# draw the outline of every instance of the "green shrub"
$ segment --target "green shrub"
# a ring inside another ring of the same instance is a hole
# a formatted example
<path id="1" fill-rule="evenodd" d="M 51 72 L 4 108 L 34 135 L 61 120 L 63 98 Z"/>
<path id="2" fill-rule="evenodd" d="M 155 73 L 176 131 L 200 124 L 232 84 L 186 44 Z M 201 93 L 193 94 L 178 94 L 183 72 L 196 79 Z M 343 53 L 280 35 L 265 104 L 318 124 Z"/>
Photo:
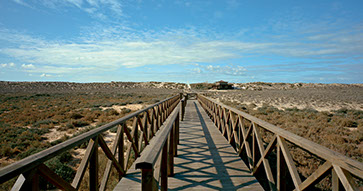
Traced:
<path id="1" fill-rule="evenodd" d="M 126 114 L 131 112 L 131 109 L 122 108 L 124 109 L 121 110 L 122 114 Z"/>
<path id="2" fill-rule="evenodd" d="M 84 116 L 78 113 L 72 113 L 70 117 L 73 119 L 80 119 Z"/>
<path id="3" fill-rule="evenodd" d="M 57 122 L 49 119 L 45 119 L 47 120 L 42 120 L 38 121 L 33 124 L 34 127 L 40 127 L 38 126 L 42 125 L 57 124 Z"/>
<path id="4" fill-rule="evenodd" d="M 72 181 L 74 177 L 76 172 L 70 167 L 65 163 L 69 161 L 73 158 L 72 157 L 69 152 L 66 152 L 45 162 L 46 167 L 47 166 L 58 175 L 63 179 L 68 182 L 70 182 Z M 42 178 L 40 181 L 40 185 L 41 189 L 47 189 L 45 190 L 53 189 L 56 187 L 45 180 Z"/>
<path id="5" fill-rule="evenodd" d="M 17 157 L 20 159 L 22 159 L 34 154 L 35 154 L 45 149 L 43 148 L 32 147 L 30 148 L 24 152 L 19 153 Z"/>
<path id="6" fill-rule="evenodd" d="M 75 127 L 81 127 L 89 125 L 89 123 L 85 121 L 78 120 L 76 121 L 72 121 L 72 125 Z"/>

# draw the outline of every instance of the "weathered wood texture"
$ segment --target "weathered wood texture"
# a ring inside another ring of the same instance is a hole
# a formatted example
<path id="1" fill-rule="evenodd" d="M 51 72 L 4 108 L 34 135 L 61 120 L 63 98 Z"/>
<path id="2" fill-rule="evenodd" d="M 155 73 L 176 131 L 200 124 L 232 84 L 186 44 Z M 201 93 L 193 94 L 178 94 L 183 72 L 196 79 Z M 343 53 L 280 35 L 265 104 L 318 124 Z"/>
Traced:
<path id="1" fill-rule="evenodd" d="M 169 117 L 166 120 L 160 129 L 153 138 L 148 146 L 147 146 L 134 163 L 132 167 L 133 169 L 127 173 L 123 179 L 118 183 L 114 190 L 150 190 L 157 190 L 160 184 L 162 190 L 167 190 L 168 175 L 170 176 L 173 169 L 173 163 L 175 154 L 174 147 L 176 150 L 177 141 L 178 140 L 174 138 L 179 134 L 178 131 L 180 112 L 179 106 L 180 108 L 183 104 L 179 104 Z M 140 175 L 140 169 L 141 171 L 141 178 Z"/>
<path id="2" fill-rule="evenodd" d="M 168 178 L 168 188 L 172 190 L 262 190 L 262 188 L 255 178 L 251 174 L 246 166 L 232 147 L 220 133 L 203 109 L 196 100 L 189 100 L 186 106 L 185 119 L 180 124 L 180 135 L 178 149 L 178 155 L 175 159 L 174 164 L 174 176 Z"/>
<path id="3" fill-rule="evenodd" d="M 198 95 L 198 99 L 203 107 L 209 115 L 211 119 L 216 125 L 221 133 L 241 156 L 242 156 L 253 174 L 261 173 L 262 165 L 264 168 L 264 185 L 268 185 L 270 190 L 287 190 L 286 184 L 287 178 L 290 177 L 292 181 L 293 189 L 298 190 L 308 190 L 321 180 L 332 173 L 332 185 L 333 190 L 341 185 L 347 190 L 363 190 L 357 186 L 353 177 L 363 180 L 363 164 L 315 143 L 252 116 L 236 109 L 215 101 L 202 95 Z M 293 161 L 292 153 L 289 149 L 287 142 L 325 161 L 314 173 L 302 181 L 294 160 Z M 276 172 L 271 172 L 269 157 L 273 153 L 277 157 Z M 273 135 L 271 142 L 263 142 L 260 133 L 261 129 Z"/>
<path id="4" fill-rule="evenodd" d="M 37 188 L 39 174 L 57 187 L 64 190 L 76 190 L 80 188 L 80 184 L 88 167 L 89 170 L 90 190 L 106 190 L 107 184 L 112 166 L 116 169 L 120 178 L 126 173 L 128 165 L 131 162 L 132 150 L 137 158 L 144 148 L 149 142 L 180 101 L 180 95 L 176 95 L 160 102 L 121 118 L 117 120 L 68 140 L 64 142 L 0 169 L 0 183 L 6 182 L 14 177 L 19 176 L 13 188 L 14 190 L 23 189 L 27 189 L 29 184 L 33 188 Z M 88 147 L 75 176 L 71 184 L 63 180 L 50 169 L 44 165 L 44 162 L 52 158 L 85 142 L 88 142 Z M 117 134 L 111 150 L 102 137 L 102 133 L 114 127 L 117 127 Z M 98 158 L 98 154 L 99 150 L 104 152 L 108 160 L 102 179 L 100 176 Z M 130 127 L 126 126 L 128 120 L 132 120 L 134 124 Z M 123 149 L 126 143 L 126 151 Z"/>
<path id="5" fill-rule="evenodd" d="M 173 176 L 169 176 L 167 180 L 168 189 L 173 190 L 263 190 L 259 183 L 251 174 L 248 169 L 233 148 L 219 132 L 216 127 L 196 100 L 191 100 L 186 104 L 184 120 L 180 122 L 179 131 L 179 136 L 178 154 L 174 159 L 174 169 Z M 141 181 L 142 183 L 141 170 L 130 169 L 124 178 L 120 181 L 114 190 L 142 190 Z M 161 183 L 161 190 L 165 190 L 163 183 Z M 157 177 L 156 177 L 152 183 L 157 182 Z M 141 158 L 134 162 L 137 164 Z M 147 150 L 153 150 L 151 148 Z M 145 154 L 143 152 L 141 156 Z"/>

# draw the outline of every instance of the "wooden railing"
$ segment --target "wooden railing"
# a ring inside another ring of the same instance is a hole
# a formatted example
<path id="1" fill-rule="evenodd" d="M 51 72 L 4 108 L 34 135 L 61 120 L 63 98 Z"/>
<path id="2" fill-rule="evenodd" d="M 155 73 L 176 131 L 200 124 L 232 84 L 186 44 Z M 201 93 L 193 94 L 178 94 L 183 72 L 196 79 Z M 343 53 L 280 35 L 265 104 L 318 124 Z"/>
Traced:
<path id="1" fill-rule="evenodd" d="M 217 127 L 244 160 L 253 175 L 262 174 L 262 185 L 265 184 L 265 189 L 276 190 L 308 190 L 313 187 L 320 181 L 328 176 L 330 181 L 332 190 L 361 190 L 363 185 L 357 185 L 362 183 L 363 175 L 363 164 L 299 136 L 236 109 L 215 101 L 202 95 L 198 94 L 198 100 L 209 115 Z M 305 151 L 311 155 L 315 156 L 325 162 L 303 181 L 300 176 L 294 161 L 292 153 L 288 145 L 292 145 Z M 270 142 L 263 141 L 262 131 L 271 134 Z M 288 188 L 289 176 L 293 180 Z M 271 162 L 276 160 L 276 164 Z"/>
<path id="2" fill-rule="evenodd" d="M 95 129 L 82 134 L 38 153 L 30 156 L 0 169 L 0 184 L 18 176 L 18 178 L 12 190 L 39 190 L 39 175 L 43 177 L 57 187 L 63 190 L 78 190 L 88 166 L 89 166 L 89 190 L 105 190 L 110 174 L 112 166 L 116 168 L 120 180 L 126 172 L 132 157 L 132 149 L 136 159 L 141 152 L 150 141 L 180 101 L 181 95 L 176 95 L 150 106 Z M 88 141 L 88 145 L 85 154 L 78 168 L 72 183 L 67 182 L 45 165 L 44 162 L 64 152 L 72 149 Z M 99 183 L 99 174 L 98 152 L 100 146 L 108 159 L 101 182 Z M 108 147 L 101 133 L 117 126 L 117 133 L 111 149 Z M 127 125 L 127 121 L 132 121 L 131 131 Z M 123 150 L 126 143 L 126 152 Z"/>
<path id="3" fill-rule="evenodd" d="M 181 122 L 183 119 L 184 121 L 185 109 L 187 102 L 187 98 L 188 94 L 186 94 L 181 100 L 181 114 L 180 112 L 181 118 L 180 116 L 181 120 L 180 118 Z"/>
<path id="4" fill-rule="evenodd" d="M 145 191 L 148 190 L 158 190 L 160 181 L 160 186 L 161 190 L 167 190 L 168 186 L 168 176 L 174 176 L 174 157 L 177 156 L 177 145 L 179 142 L 179 125 L 180 111 L 179 107 L 183 108 L 184 106 L 182 101 L 173 112 L 167 120 L 164 127 L 157 134 L 150 143 L 141 154 L 140 158 L 135 161 L 135 165 L 136 169 L 141 169 L 142 176 L 141 185 L 141 190 Z"/>

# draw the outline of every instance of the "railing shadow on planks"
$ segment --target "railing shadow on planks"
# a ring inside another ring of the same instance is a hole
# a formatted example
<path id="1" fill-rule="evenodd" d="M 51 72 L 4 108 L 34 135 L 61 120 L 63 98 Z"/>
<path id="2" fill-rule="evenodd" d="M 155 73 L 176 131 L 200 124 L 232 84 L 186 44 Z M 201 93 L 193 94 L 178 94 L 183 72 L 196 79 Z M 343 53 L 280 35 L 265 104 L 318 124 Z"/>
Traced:
<path id="1" fill-rule="evenodd" d="M 225 105 L 199 94 L 197 96 L 199 101 L 217 127 L 245 162 L 253 175 L 257 177 L 266 190 L 310 190 L 320 181 L 330 175 L 331 190 L 362 190 L 363 168 L 363 164 L 299 136 L 236 109 Z M 300 176 L 294 161 L 292 153 L 289 149 L 288 144 L 301 149 L 312 155 L 317 157 L 325 162 L 303 181 Z M 268 131 L 271 135 L 270 142 L 264 143 L 261 131 Z M 270 159 L 275 157 L 277 164 L 273 164 Z M 272 170 L 272 165 L 277 168 Z M 263 178 L 258 178 L 261 173 Z M 292 181 L 289 185 L 288 179 Z"/>
<path id="2" fill-rule="evenodd" d="M 175 108 L 178 108 L 177 115 L 181 112 L 184 116 L 184 108 L 186 101 L 181 94 L 166 99 L 148 107 L 121 118 L 117 120 L 87 132 L 33 155 L 0 169 L 0 184 L 18 176 L 17 180 L 13 186 L 12 190 L 39 190 L 39 175 L 43 177 L 58 188 L 64 190 L 78 190 L 88 166 L 89 166 L 89 190 L 105 190 L 109 179 L 112 166 L 116 168 L 120 180 L 127 172 L 132 154 L 133 149 L 136 159 L 150 141 L 156 134 L 174 110 L 173 117 L 175 117 Z M 72 183 L 68 183 L 45 165 L 44 162 L 64 152 L 72 149 L 88 141 L 88 145 L 84 156 L 78 168 Z M 98 149 L 100 146 L 108 159 L 100 184 L 99 179 Z M 117 126 L 117 133 L 111 149 L 107 145 L 102 135 L 106 131 Z M 127 125 L 127 121 L 132 121 L 131 132 Z M 179 115 L 175 120 L 174 126 L 179 123 Z M 126 143 L 126 154 L 123 148 Z M 177 153 L 175 148 L 173 152 Z"/>

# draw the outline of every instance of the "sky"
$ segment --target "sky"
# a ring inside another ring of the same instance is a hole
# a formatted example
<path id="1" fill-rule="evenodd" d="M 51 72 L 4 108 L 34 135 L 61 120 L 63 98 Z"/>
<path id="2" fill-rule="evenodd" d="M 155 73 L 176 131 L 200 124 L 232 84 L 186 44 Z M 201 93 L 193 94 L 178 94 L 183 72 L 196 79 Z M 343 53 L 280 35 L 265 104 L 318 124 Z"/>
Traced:
<path id="1" fill-rule="evenodd" d="M 0 81 L 63 81 L 80 82 L 143 81 L 161 81 L 190 83 L 201 82 L 214 82 L 220 80 L 239 83 L 261 81 L 265 82 L 344 83 L 363 83 L 363 0 L 305 0 L 301 1 L 287 0 L 176 0 L 172 1 L 162 0 L 0 0 Z"/>

